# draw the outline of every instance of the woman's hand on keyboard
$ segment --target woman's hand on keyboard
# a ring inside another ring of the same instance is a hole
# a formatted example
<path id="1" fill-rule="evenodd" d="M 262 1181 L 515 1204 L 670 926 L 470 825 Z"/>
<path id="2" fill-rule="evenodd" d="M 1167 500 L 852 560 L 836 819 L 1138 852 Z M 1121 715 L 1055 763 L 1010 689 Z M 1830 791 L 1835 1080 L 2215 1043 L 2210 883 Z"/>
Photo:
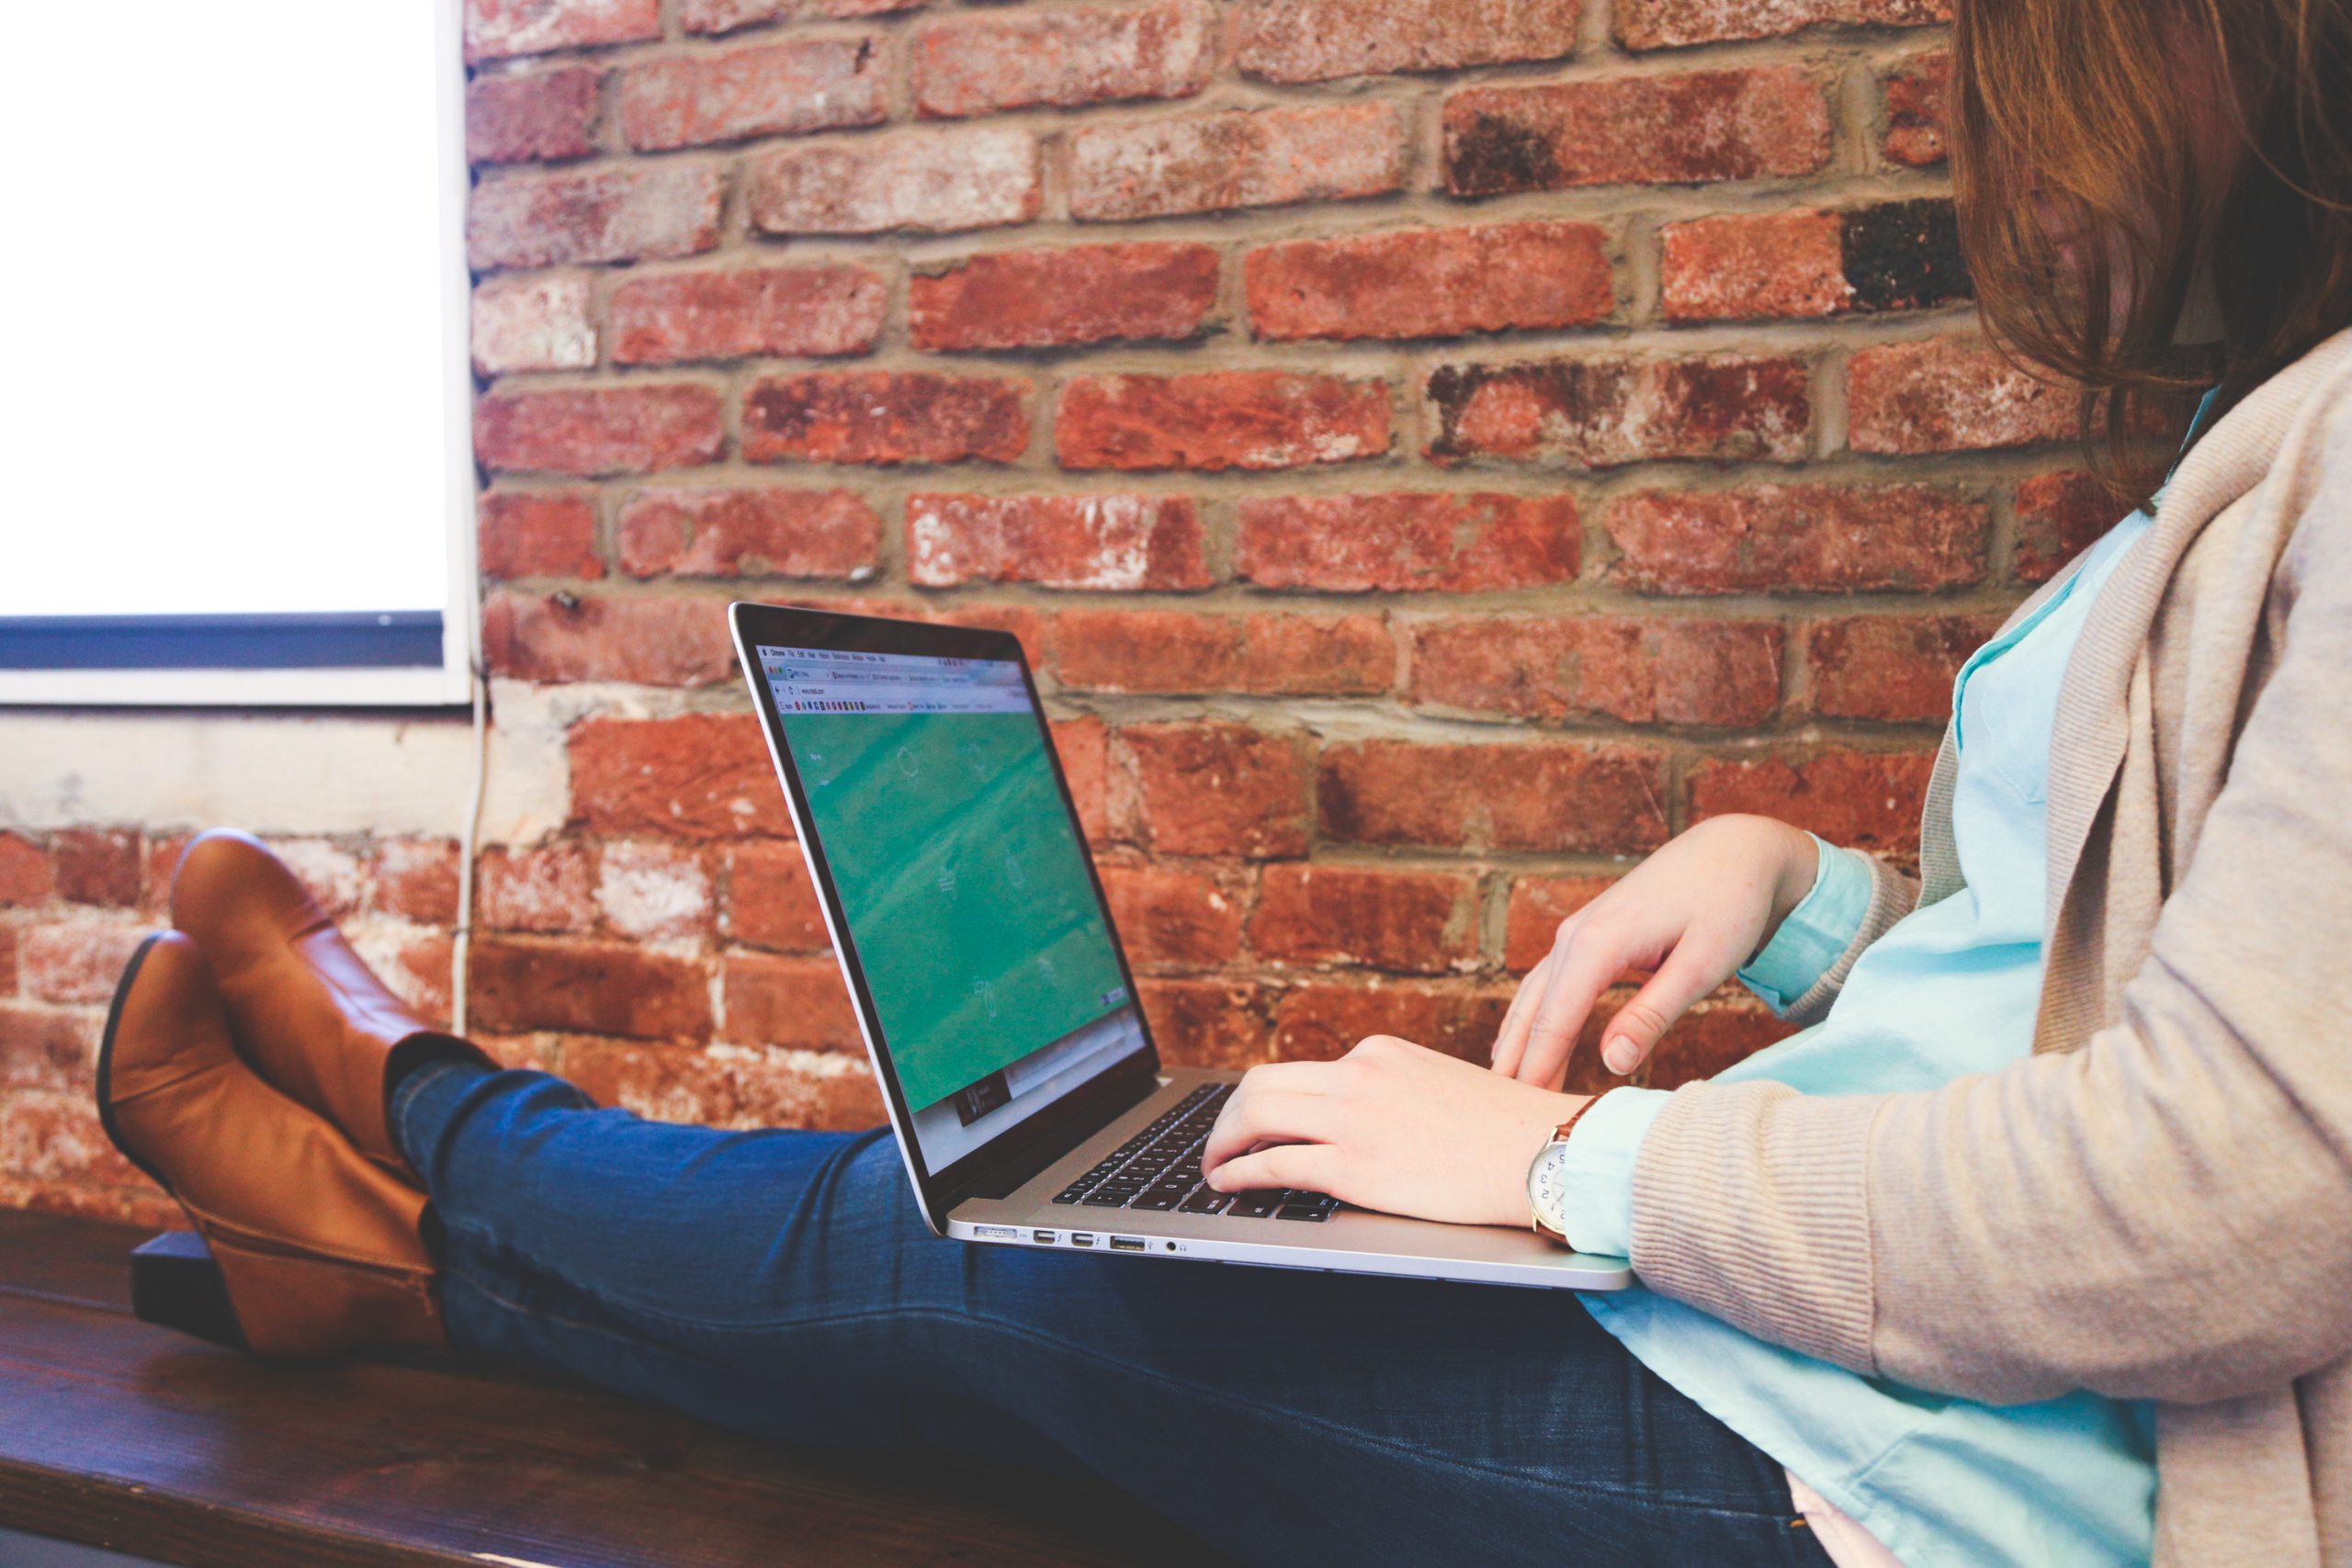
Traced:
<path id="1" fill-rule="evenodd" d="M 1655 971 L 1611 1021 L 1602 1040 L 1603 1064 L 1620 1075 L 1635 1070 L 1677 1016 L 1731 976 L 1757 953 L 1814 884 L 1817 856 L 1813 839 L 1798 828 L 1761 816 L 1736 815 L 1709 819 L 1680 835 L 1560 924 L 1550 953 L 1523 978 L 1493 1045 L 1492 1069 L 1526 1084 L 1556 1087 L 1563 1082 L 1570 1052 L 1602 991 L 1630 971 Z"/>
<path id="2" fill-rule="evenodd" d="M 1250 1069 L 1227 1102 L 1203 1147 L 1202 1170 L 1209 1185 L 1222 1191 L 1289 1188 L 1324 1191 L 1354 1205 L 1450 1223 L 1525 1225 L 1530 1213 L 1526 1179 L 1532 1158 L 1583 1099 L 1527 1084 L 1393 1036 L 1367 1037 L 1338 1061 L 1278 1063 Z"/>

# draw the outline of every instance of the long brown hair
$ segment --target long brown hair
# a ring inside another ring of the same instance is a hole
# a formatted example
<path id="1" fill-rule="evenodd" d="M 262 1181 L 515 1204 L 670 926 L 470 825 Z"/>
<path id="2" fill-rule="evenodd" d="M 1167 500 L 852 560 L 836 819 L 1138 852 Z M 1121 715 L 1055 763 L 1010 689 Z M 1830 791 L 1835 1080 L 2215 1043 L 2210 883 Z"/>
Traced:
<path id="1" fill-rule="evenodd" d="M 2052 371 L 2081 386 L 2084 460 L 2118 500 L 2141 504 L 2177 450 L 2201 390 L 2221 384 L 2199 435 L 2247 391 L 2352 321 L 2352 0 L 1956 0 L 1950 111 L 1955 200 L 1962 246 L 1987 333 L 2006 359 L 2046 378 Z M 2215 183 L 2199 164 L 2199 130 L 2186 107 L 2205 80 L 2232 145 L 2230 175 Z M 2208 282 L 2220 341 L 2180 344 L 2173 340 Z M 2037 196 L 2076 243 L 2080 272 L 2069 275 L 2037 210 Z M 2118 282 L 2129 288 L 2126 307 L 2110 321 Z"/>

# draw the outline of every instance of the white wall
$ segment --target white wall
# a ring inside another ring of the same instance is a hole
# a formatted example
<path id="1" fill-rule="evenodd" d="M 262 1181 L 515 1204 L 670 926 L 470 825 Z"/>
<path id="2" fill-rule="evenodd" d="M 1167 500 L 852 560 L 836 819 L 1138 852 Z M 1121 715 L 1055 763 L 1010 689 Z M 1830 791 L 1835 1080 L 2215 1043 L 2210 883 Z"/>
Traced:
<path id="1" fill-rule="evenodd" d="M 384 833 L 458 837 L 472 778 L 473 736 L 467 716 L 0 709 L 0 826 L 39 829 L 82 826 L 168 829 L 229 825 L 281 834 Z M 570 687 L 547 692 L 499 681 L 493 684 L 489 787 L 482 827 L 483 842 L 532 842 L 560 827 L 569 808 L 563 729 L 580 713 L 667 709 L 675 700 L 623 688 Z"/>

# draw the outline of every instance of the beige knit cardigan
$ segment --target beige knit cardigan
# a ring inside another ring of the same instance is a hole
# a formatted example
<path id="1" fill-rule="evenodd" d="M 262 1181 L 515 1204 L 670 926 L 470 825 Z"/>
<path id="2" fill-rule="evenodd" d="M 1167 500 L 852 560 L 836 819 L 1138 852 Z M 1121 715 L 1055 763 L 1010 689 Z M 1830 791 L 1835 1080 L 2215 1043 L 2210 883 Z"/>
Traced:
<path id="1" fill-rule="evenodd" d="M 2061 686 L 2049 773 L 2047 964 L 2031 1055 L 1923 1093 L 1823 1097 L 1762 1080 L 1677 1089 L 1642 1143 L 1634 1179 L 1632 1261 L 1644 1283 L 1765 1338 L 1867 1374 L 1995 1404 L 2039 1400 L 2077 1388 L 2157 1402 L 2157 1563 L 2166 1568 L 2352 1568 L 2352 327 L 2336 333 L 2231 407 L 2181 457 L 2149 530 L 2097 598 Z M 1860 951 L 1911 908 L 1961 888 L 1950 814 L 1957 750 L 1949 728 L 1927 795 L 1918 883 L 1878 863 L 1870 914 L 1852 946 L 1792 1010 L 1802 1021 L 1821 1016 Z"/>

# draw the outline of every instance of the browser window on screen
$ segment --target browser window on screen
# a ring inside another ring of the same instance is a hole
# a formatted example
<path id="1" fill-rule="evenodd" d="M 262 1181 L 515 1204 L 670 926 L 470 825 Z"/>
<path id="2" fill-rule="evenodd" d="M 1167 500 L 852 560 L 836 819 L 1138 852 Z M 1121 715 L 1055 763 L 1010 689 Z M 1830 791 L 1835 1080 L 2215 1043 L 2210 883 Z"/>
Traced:
<path id="1" fill-rule="evenodd" d="M 1057 782 L 1046 737 L 1015 661 L 760 647 L 757 650 L 897 1075 L 928 1164 L 939 1169 L 1145 1043 L 1076 827 Z"/>

